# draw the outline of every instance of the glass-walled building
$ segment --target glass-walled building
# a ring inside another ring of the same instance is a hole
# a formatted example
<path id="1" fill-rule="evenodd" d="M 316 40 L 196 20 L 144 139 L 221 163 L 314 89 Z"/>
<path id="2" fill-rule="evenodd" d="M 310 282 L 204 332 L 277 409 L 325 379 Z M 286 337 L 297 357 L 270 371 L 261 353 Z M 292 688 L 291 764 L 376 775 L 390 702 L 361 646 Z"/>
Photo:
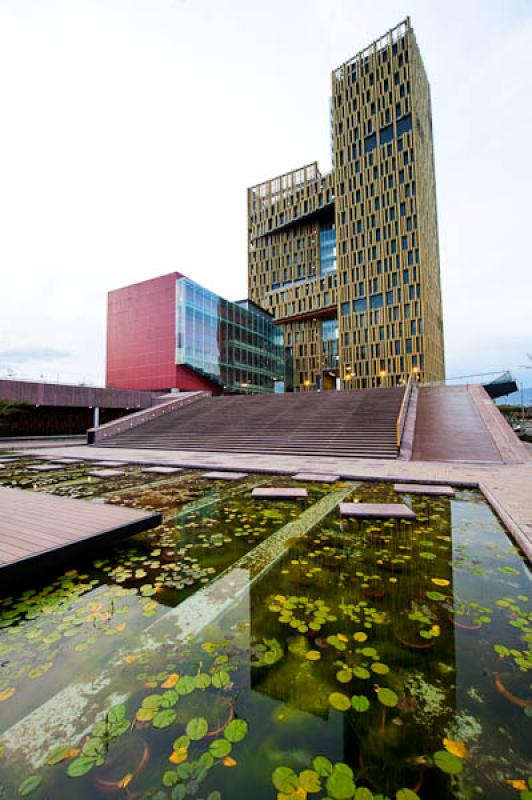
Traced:
<path id="1" fill-rule="evenodd" d="M 284 391 L 284 354 L 281 331 L 273 324 L 273 317 L 250 301 L 230 302 L 205 289 L 179 273 L 173 273 L 113 291 L 108 294 L 107 350 L 107 387 L 141 389 L 163 392 L 173 390 L 206 390 L 215 393 L 243 393 Z"/>
<path id="2" fill-rule="evenodd" d="M 183 276 L 176 281 L 176 364 L 186 365 L 217 383 L 227 392 L 262 392 L 273 391 L 277 380 L 282 384 L 284 368 L 283 359 L 282 334 L 274 325 L 270 315 L 249 301 L 229 302 Z"/>

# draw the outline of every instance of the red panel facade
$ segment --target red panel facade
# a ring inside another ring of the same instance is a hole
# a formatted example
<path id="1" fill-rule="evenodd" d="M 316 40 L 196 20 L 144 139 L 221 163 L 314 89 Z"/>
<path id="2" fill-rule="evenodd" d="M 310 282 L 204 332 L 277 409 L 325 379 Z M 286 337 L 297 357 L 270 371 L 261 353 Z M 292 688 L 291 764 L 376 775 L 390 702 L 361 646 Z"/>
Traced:
<path id="1" fill-rule="evenodd" d="M 175 272 L 170 274 L 112 291 L 108 295 L 106 386 L 113 388 L 141 389 L 158 391 L 177 387 L 175 362 L 176 342 L 175 330 L 176 324 L 175 282 L 180 275 Z"/>

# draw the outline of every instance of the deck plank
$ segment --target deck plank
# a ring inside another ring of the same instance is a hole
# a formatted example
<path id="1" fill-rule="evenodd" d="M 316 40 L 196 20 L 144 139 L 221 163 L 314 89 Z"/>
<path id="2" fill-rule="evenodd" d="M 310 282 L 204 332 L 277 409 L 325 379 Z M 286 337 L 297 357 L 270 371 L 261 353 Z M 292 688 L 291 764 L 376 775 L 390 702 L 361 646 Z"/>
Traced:
<path id="1" fill-rule="evenodd" d="M 159 525 L 162 521 L 161 514 L 107 504 L 98 504 L 88 501 L 60 497 L 40 492 L 0 487 L 0 580 L 2 584 L 25 578 L 47 569 L 60 566 L 79 556 L 87 556 L 126 537 Z"/>

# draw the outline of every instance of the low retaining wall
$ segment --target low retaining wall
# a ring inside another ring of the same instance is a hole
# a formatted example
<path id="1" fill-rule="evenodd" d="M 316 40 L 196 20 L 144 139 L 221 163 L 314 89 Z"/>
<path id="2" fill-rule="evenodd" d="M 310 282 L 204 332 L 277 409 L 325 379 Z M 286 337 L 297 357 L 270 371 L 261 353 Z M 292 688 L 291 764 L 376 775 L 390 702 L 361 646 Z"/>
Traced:
<path id="1" fill-rule="evenodd" d="M 203 391 L 196 392 L 179 393 L 176 397 L 161 403 L 151 408 L 140 411 L 119 419 L 91 429 L 87 430 L 87 441 L 88 445 L 100 443 L 110 437 L 129 430 L 152 420 L 166 415 L 197 401 L 210 397 L 210 393 Z"/>

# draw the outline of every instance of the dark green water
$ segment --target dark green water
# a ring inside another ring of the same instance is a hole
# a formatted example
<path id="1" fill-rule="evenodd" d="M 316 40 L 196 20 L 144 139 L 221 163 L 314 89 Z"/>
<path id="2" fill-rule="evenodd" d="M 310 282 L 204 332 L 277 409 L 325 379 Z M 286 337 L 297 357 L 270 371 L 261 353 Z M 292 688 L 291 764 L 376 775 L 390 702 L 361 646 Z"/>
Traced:
<path id="1" fill-rule="evenodd" d="M 532 623 L 529 572 L 491 511 L 475 492 L 462 492 L 454 499 L 405 498 L 419 514 L 413 523 L 341 520 L 336 509 L 302 538 L 292 538 L 283 555 L 251 579 L 244 556 L 328 494 L 342 487 L 313 487 L 305 504 L 253 502 L 248 493 L 255 484 L 291 485 L 287 478 L 252 476 L 238 486 L 209 484 L 190 472 L 137 491 L 128 484 L 112 500 L 164 510 L 165 524 L 83 566 L 76 565 L 54 579 L 3 599 L 0 607 L 0 797 L 71 798 L 197 798 L 201 800 L 330 798 L 334 800 L 479 798 L 528 800 L 532 725 L 531 659 Z M 353 488 L 353 499 L 389 502 L 398 498 L 387 486 L 366 484 Z"/>

